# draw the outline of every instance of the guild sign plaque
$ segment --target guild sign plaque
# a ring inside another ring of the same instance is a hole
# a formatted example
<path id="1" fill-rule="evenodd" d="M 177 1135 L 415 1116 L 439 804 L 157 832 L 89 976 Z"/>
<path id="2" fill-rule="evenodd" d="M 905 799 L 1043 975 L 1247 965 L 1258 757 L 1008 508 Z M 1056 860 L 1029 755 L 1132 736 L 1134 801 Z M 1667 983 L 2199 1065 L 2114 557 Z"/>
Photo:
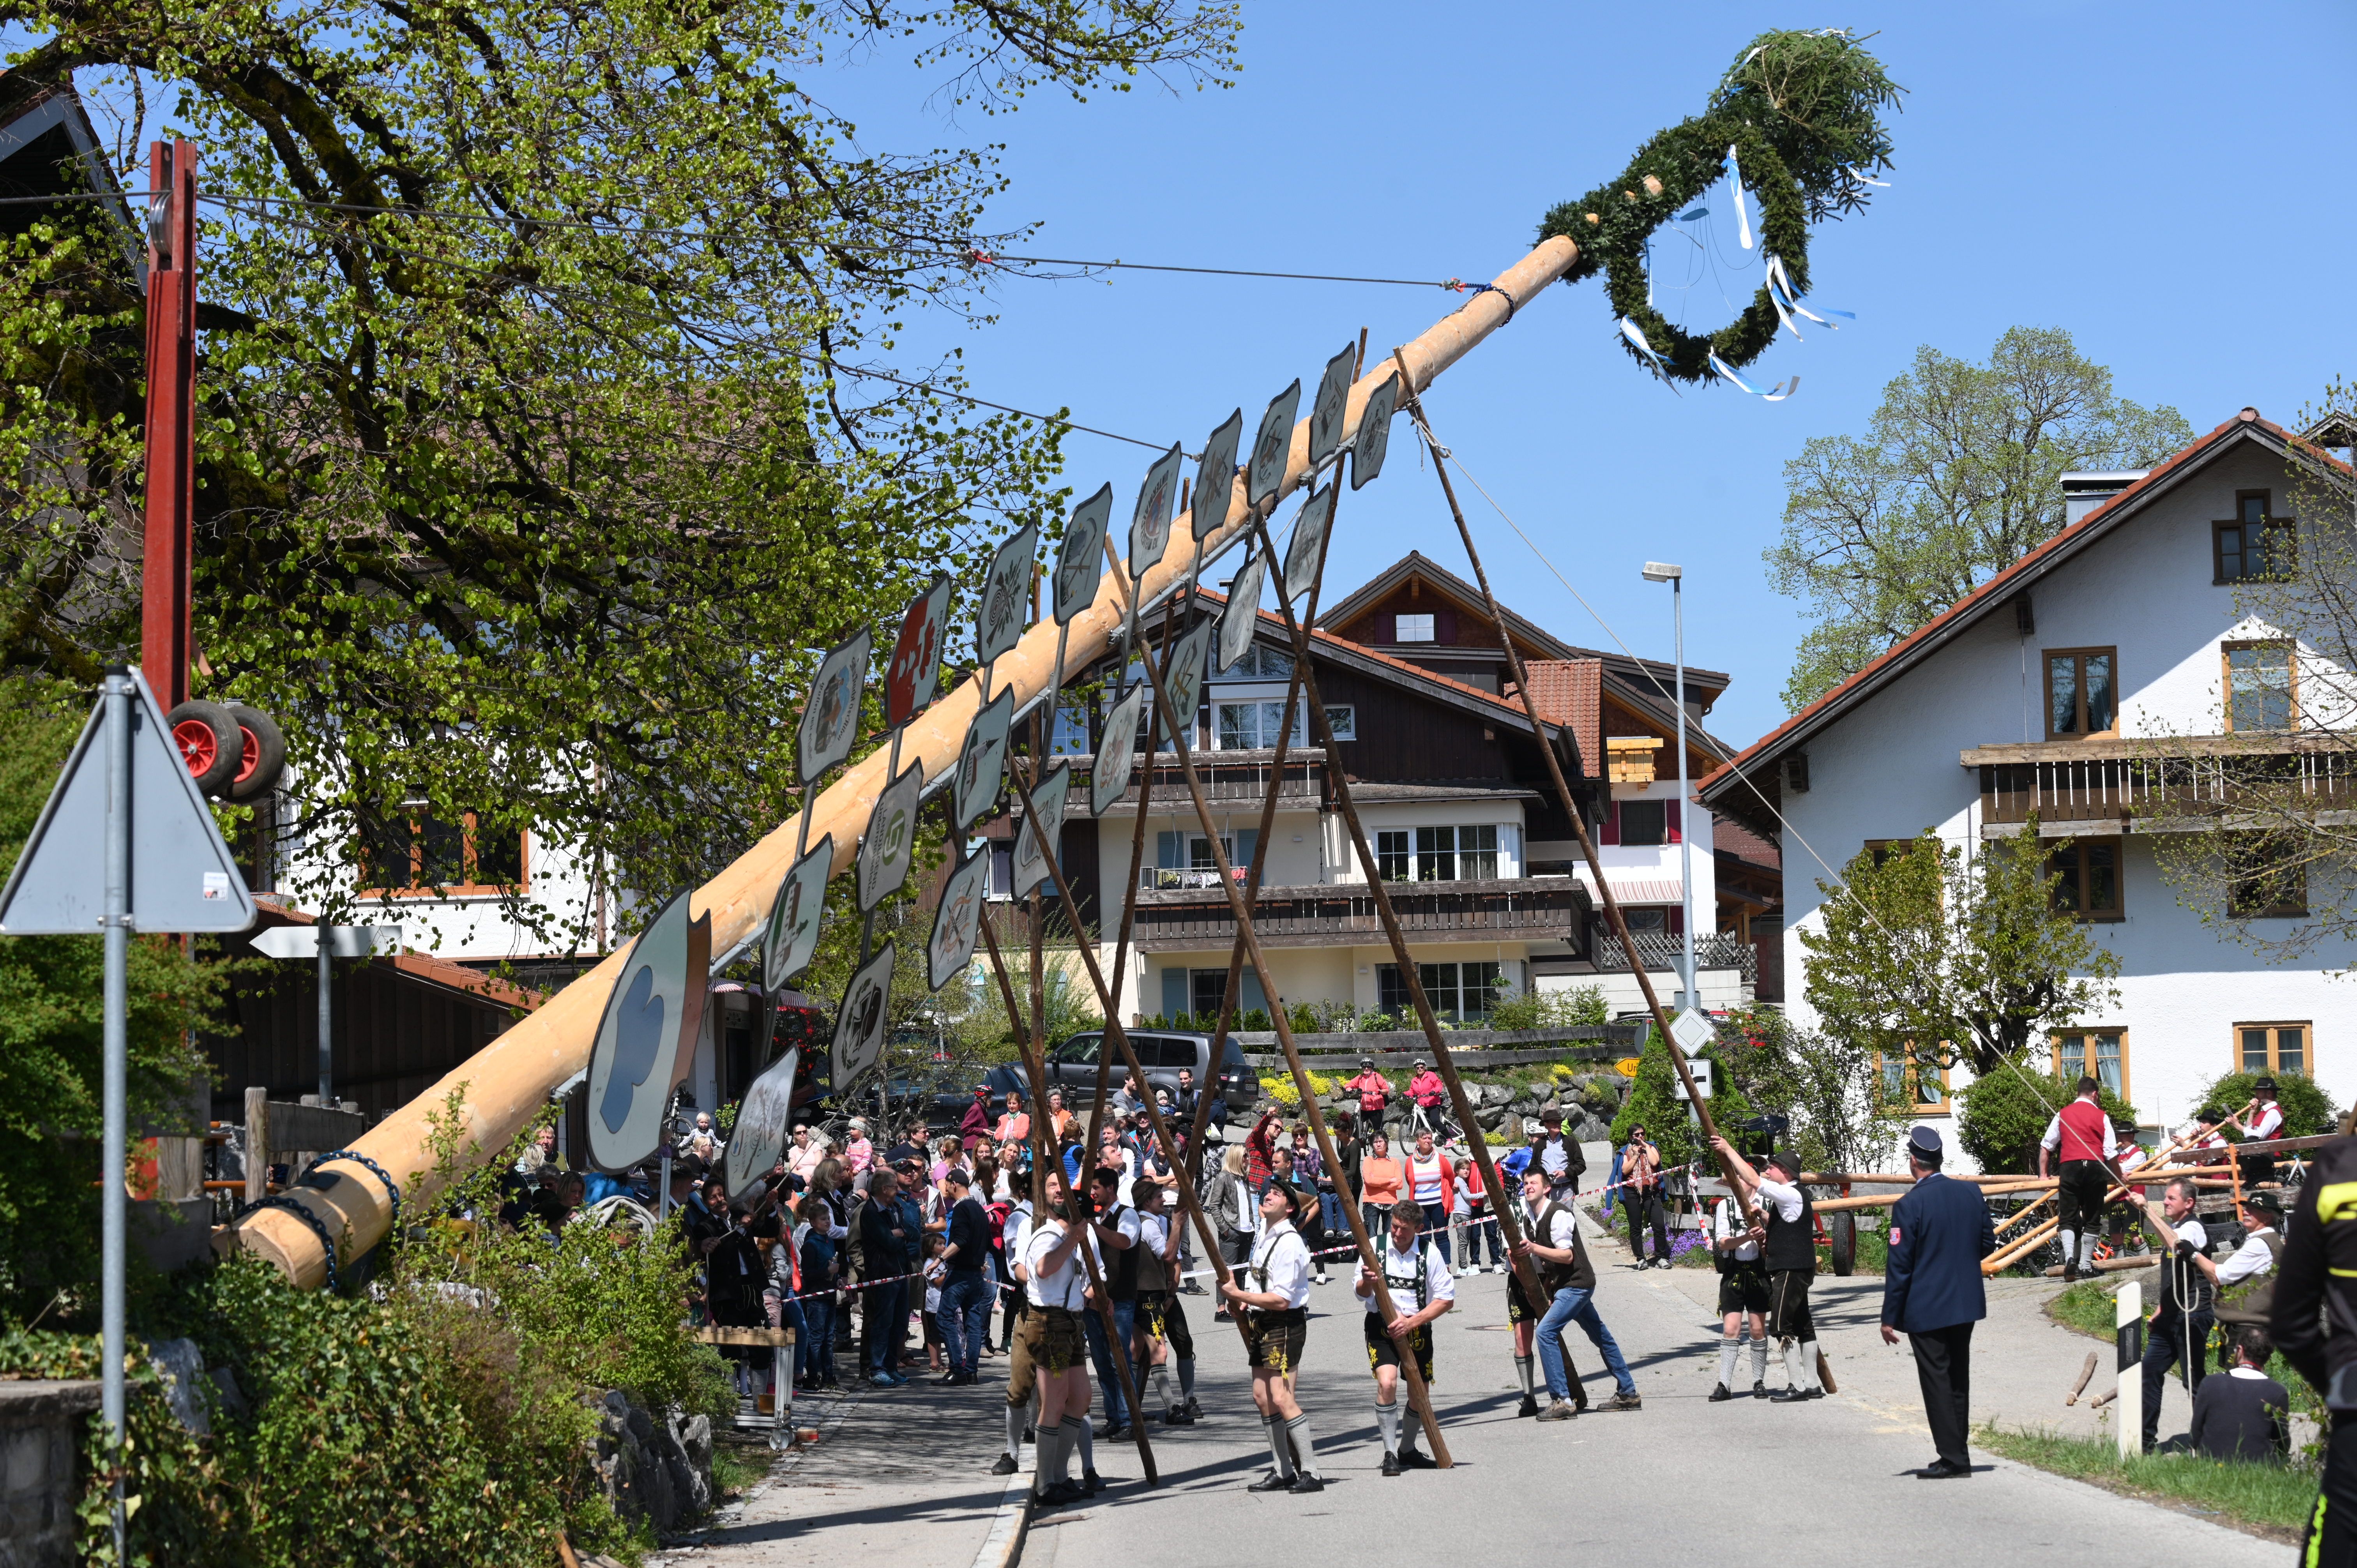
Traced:
<path id="1" fill-rule="evenodd" d="M 1140 681 L 1111 707 L 1104 721 L 1092 768 L 1091 799 L 1092 815 L 1100 818 L 1125 795 L 1135 768 L 1136 747 L 1139 742 L 1147 686 Z"/>
<path id="2" fill-rule="evenodd" d="M 1074 510 L 1064 532 L 1052 576 L 1055 619 L 1060 626 L 1067 625 L 1093 601 L 1103 575 L 1102 555 L 1108 532 L 1113 499 L 1113 489 L 1108 482 Z"/>
<path id="3" fill-rule="evenodd" d="M 1200 542 L 1227 524 L 1233 497 L 1236 463 L 1243 430 L 1243 416 L 1240 407 L 1208 437 L 1193 492 L 1190 523 L 1193 537 Z"/>
<path id="4" fill-rule="evenodd" d="M 797 754 L 800 782 L 807 786 L 831 768 L 845 760 L 858 733 L 870 659 L 872 637 L 865 628 L 830 651 L 822 662 L 799 727 Z"/>
<path id="5" fill-rule="evenodd" d="M 1356 358 L 1355 345 L 1348 345 L 1326 365 L 1313 404 L 1308 424 L 1308 456 L 1313 470 L 1339 449 Z"/>
<path id="6" fill-rule="evenodd" d="M 1028 523 L 996 550 L 985 575 L 976 628 L 976 660 L 988 664 L 1015 646 L 1024 628 L 1038 542 L 1038 526 Z"/>
<path id="7" fill-rule="evenodd" d="M 938 574 L 930 587 L 911 601 L 904 615 L 896 646 L 887 669 L 887 725 L 893 728 L 904 724 L 931 703 L 937 690 L 952 583 L 946 574 Z"/>
<path id="8" fill-rule="evenodd" d="M 1288 463 L 1290 438 L 1302 392 L 1298 378 L 1269 403 L 1260 422 L 1250 456 L 1247 484 L 1248 504 L 1257 509 L 1276 496 L 1282 486 Z"/>

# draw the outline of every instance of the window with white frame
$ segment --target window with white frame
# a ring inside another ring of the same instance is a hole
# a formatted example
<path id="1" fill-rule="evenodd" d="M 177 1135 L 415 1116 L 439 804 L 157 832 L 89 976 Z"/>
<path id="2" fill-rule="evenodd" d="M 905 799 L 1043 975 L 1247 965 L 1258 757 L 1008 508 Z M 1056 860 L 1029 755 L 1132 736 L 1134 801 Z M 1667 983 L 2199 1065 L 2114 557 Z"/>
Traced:
<path id="1" fill-rule="evenodd" d="M 1494 961 L 1418 963 L 1418 979 L 1436 1016 L 1452 1022 L 1466 1022 L 1485 1016 L 1496 1000 L 1503 977 L 1501 963 Z M 1383 964 L 1378 970 L 1378 1002 L 1383 1011 L 1397 1015 L 1411 1012 L 1413 1004 L 1397 964 Z"/>
<path id="2" fill-rule="evenodd" d="M 1214 673 L 1218 678 L 1232 680 L 1254 679 L 1289 679 L 1294 666 L 1290 655 L 1256 641 L 1249 644 L 1234 664 Z"/>
<path id="3" fill-rule="evenodd" d="M 1398 643 L 1432 642 L 1436 640 L 1435 615 L 1429 612 L 1415 614 L 1400 614 L 1395 617 L 1394 639 Z"/>
<path id="4" fill-rule="evenodd" d="M 1452 881 L 1497 879 L 1499 874 L 1499 828 L 1492 824 L 1383 830 L 1375 834 L 1379 876 L 1385 881 Z"/>
<path id="5" fill-rule="evenodd" d="M 1275 746 L 1283 728 L 1285 704 L 1282 699 L 1253 701 L 1223 701 L 1212 703 L 1214 748 L 1223 750 L 1268 748 Z M 1290 744 L 1297 746 L 1308 743 L 1301 713 L 1297 707 Z"/>
<path id="6" fill-rule="evenodd" d="M 1328 704 L 1323 710 L 1334 741 L 1355 740 L 1355 708 L 1353 704 Z"/>

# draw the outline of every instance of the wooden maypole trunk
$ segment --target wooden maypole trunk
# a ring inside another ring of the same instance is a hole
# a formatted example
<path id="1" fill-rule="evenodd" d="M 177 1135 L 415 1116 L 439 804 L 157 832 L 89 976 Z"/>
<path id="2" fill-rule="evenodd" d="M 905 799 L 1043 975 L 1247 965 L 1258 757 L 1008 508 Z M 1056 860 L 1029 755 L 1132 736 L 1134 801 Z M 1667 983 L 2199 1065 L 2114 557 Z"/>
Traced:
<path id="1" fill-rule="evenodd" d="M 552 1089 L 586 1068 L 605 1002 L 628 959 L 626 949 L 611 955 L 352 1144 L 398 1183 L 413 1215 L 432 1205 L 441 1187 L 431 1122 L 455 1096 L 459 1124 L 477 1161 L 501 1151 L 545 1101 Z M 1556 236 L 1544 242 L 1457 310 L 1398 351 L 1396 359 L 1418 392 L 1572 268 L 1580 252 L 1571 240 Z M 765 917 L 780 879 L 794 861 L 798 818 L 785 822 L 693 895 L 691 914 L 710 917 L 714 951 L 724 951 L 753 934 Z M 322 1187 L 296 1187 L 288 1193 L 338 1239 L 343 1262 L 363 1254 L 383 1238 L 390 1220 L 390 1197 L 374 1174 L 355 1164 L 339 1164 L 321 1173 Z M 808 807 L 811 841 L 834 833 L 837 873 L 853 865 L 861 832 L 888 780 L 886 754 L 880 750 L 852 765 Z M 317 1286 L 328 1274 L 322 1245 L 310 1225 L 281 1209 L 264 1208 L 245 1213 L 216 1240 L 218 1247 L 241 1246 L 270 1259 L 298 1286 Z M 953 767 L 980 703 L 979 682 L 968 681 L 911 722 L 902 735 L 901 761 L 921 763 L 929 780 Z M 1033 626 L 995 666 L 994 688 L 1013 688 L 1018 709 L 1046 693 L 1057 667 L 1059 628 L 1050 619 Z M 1068 663 L 1081 668 L 1107 652 L 1124 620 L 1126 600 L 1119 577 L 1107 575 L 1092 604 L 1071 622 Z M 1397 371 L 1384 363 L 1352 384 L 1341 439 L 1352 439 L 1373 390 Z M 1308 476 L 1308 420 L 1295 424 L 1279 499 L 1297 489 Z M 1136 589 L 1149 601 L 1180 580 L 1190 565 L 1187 552 L 1175 552 L 1144 575 Z M 1254 527 L 1241 475 L 1231 501 L 1229 524 L 1206 542 L 1215 553 Z"/>

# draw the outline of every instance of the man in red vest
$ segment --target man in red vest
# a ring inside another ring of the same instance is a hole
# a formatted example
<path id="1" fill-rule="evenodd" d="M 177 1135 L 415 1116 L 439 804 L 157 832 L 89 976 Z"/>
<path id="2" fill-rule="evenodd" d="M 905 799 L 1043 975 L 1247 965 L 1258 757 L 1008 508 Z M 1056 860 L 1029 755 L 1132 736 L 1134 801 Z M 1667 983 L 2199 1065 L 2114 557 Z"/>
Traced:
<path id="1" fill-rule="evenodd" d="M 2050 1159 L 2059 1156 L 2059 1237 L 2062 1249 L 2065 1281 L 2075 1281 L 2083 1272 L 2093 1273 L 2093 1255 L 2118 1144 L 2110 1118 L 2098 1101 L 2100 1084 L 2093 1076 L 2083 1076 L 2077 1086 L 2077 1098 L 2057 1113 L 2043 1134 L 2039 1159 L 2039 1176 L 2048 1176 Z"/>

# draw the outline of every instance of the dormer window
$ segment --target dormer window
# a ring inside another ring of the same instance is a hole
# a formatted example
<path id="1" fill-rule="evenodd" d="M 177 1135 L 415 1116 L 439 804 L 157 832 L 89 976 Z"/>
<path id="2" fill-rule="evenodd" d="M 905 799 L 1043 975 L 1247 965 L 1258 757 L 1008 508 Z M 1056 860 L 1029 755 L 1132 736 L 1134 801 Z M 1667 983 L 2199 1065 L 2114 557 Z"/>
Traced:
<path id="1" fill-rule="evenodd" d="M 2115 648 L 2055 650 L 2045 655 L 2049 739 L 2066 739 L 2113 733 L 2116 726 L 2117 706 Z"/>
<path id="2" fill-rule="evenodd" d="M 1432 642 L 1436 640 L 1435 616 L 1431 612 L 1414 614 L 1400 614 L 1395 617 L 1394 637 L 1398 643 Z"/>

